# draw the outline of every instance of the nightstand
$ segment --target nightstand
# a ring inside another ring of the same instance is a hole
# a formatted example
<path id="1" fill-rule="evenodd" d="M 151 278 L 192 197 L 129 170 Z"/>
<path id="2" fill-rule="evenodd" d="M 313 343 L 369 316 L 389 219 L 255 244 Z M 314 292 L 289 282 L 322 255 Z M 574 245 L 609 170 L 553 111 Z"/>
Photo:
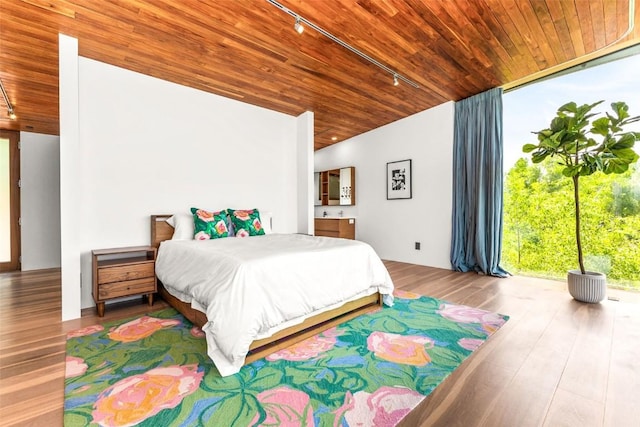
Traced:
<path id="1" fill-rule="evenodd" d="M 153 295 L 157 290 L 157 283 L 155 273 L 155 266 L 156 248 L 151 246 L 138 246 L 136 247 L 129 247 L 93 250 L 92 255 L 93 279 L 93 296 L 99 316 L 104 317 L 105 301 L 117 298 L 139 295 L 146 295 L 150 307 L 153 303 Z"/>

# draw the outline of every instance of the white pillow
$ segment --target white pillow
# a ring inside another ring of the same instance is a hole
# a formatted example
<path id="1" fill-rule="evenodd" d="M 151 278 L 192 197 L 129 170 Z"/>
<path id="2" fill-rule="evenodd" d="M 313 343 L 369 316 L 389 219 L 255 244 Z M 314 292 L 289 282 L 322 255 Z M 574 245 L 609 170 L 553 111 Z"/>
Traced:
<path id="1" fill-rule="evenodd" d="M 273 214 L 274 213 L 265 211 L 257 210 L 259 211 L 260 219 L 261 224 L 265 234 L 271 234 L 272 232 L 272 218 Z"/>
<path id="2" fill-rule="evenodd" d="M 192 214 L 183 213 L 175 214 L 165 221 L 174 228 L 174 232 L 172 240 L 194 240 L 194 220 Z"/>

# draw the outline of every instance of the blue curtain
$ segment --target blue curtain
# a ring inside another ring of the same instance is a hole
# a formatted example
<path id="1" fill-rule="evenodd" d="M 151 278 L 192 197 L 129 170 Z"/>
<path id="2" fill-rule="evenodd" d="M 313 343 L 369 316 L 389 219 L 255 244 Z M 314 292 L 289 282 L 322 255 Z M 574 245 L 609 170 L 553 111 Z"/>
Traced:
<path id="1" fill-rule="evenodd" d="M 453 269 L 462 272 L 475 271 L 488 275 L 505 277 L 509 274 L 500 267 L 502 232 L 503 194 L 503 175 L 502 88 L 496 88 L 455 103 L 454 135 L 453 186 L 453 206 L 451 260 Z"/>

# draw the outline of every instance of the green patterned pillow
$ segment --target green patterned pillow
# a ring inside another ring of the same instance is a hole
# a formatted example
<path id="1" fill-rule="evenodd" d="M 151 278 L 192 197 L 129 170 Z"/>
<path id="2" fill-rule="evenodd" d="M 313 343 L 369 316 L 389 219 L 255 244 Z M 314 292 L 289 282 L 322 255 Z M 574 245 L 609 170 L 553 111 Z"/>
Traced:
<path id="1" fill-rule="evenodd" d="M 242 237 L 264 235 L 265 233 L 260 218 L 259 212 L 257 209 L 247 210 L 240 210 L 226 209 L 229 215 L 234 228 L 236 237 Z"/>
<path id="2" fill-rule="evenodd" d="M 191 208 L 194 220 L 194 240 L 205 240 L 228 237 L 228 230 L 226 222 L 227 218 L 227 213 L 225 209 L 219 212 L 211 212 L 201 209 Z"/>

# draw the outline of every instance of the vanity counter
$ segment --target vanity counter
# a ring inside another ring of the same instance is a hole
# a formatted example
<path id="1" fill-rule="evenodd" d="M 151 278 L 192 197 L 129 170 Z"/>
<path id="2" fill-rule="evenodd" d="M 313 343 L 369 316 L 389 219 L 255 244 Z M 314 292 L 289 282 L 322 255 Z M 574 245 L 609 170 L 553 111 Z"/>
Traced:
<path id="1" fill-rule="evenodd" d="M 334 237 L 350 239 L 355 239 L 355 225 L 356 219 L 353 217 L 316 217 L 314 221 L 315 235 L 318 236 Z"/>

